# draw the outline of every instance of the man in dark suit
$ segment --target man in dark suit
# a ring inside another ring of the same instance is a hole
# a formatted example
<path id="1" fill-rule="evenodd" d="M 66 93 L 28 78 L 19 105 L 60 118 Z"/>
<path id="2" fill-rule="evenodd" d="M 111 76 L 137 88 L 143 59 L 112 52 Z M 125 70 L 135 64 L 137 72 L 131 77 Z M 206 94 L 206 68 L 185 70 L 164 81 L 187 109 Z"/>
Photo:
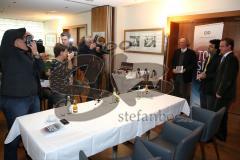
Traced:
<path id="1" fill-rule="evenodd" d="M 204 108 L 212 110 L 213 106 L 214 108 L 215 96 L 216 98 L 214 87 L 216 79 L 216 73 L 221 59 L 220 48 L 219 50 L 220 40 L 218 39 L 214 39 L 209 41 L 209 46 L 208 48 L 209 56 L 208 58 L 205 66 L 203 72 L 197 75 L 197 79 L 201 82 L 200 87 L 200 103 L 202 108 Z"/>
<path id="2" fill-rule="evenodd" d="M 221 140 L 226 141 L 227 135 L 227 129 L 228 109 L 231 103 L 234 99 L 236 95 L 236 90 L 237 76 L 239 68 L 239 64 L 238 60 L 234 54 L 233 52 L 234 44 L 234 40 L 233 40 L 229 38 L 225 38 L 221 40 L 220 45 L 220 49 L 222 56 L 220 64 L 217 71 L 216 84 L 216 99 L 215 106 L 213 110 L 217 111 L 223 107 L 226 107 L 226 111 L 223 118 L 217 137 Z"/>
<path id="3" fill-rule="evenodd" d="M 191 82 L 192 82 L 193 74 L 196 69 L 196 65 L 197 61 L 195 52 L 192 50 L 188 48 L 189 44 L 187 39 L 185 38 L 180 38 L 179 41 L 179 49 L 178 49 L 175 51 L 172 63 L 172 71 L 174 75 L 173 80 L 174 78 L 174 95 L 180 97 L 185 98 L 188 102 L 189 104 L 190 100 Z"/>
<path id="4" fill-rule="evenodd" d="M 83 45 L 82 43 L 80 47 L 79 45 L 78 53 L 79 55 L 86 54 L 91 54 L 95 55 L 96 49 L 96 43 L 94 43 L 93 38 L 89 36 L 87 37 L 86 37 L 83 43 Z"/>

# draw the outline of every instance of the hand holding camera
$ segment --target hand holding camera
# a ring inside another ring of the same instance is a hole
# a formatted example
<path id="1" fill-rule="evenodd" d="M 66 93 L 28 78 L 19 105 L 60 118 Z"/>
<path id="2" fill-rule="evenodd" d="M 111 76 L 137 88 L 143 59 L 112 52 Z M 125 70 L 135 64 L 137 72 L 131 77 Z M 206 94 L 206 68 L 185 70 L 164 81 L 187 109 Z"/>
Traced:
<path id="1" fill-rule="evenodd" d="M 33 39 L 33 36 L 31 35 L 27 35 L 26 38 L 26 45 L 30 48 L 32 53 L 34 56 L 38 55 L 38 52 L 36 43 Z"/>
<path id="2" fill-rule="evenodd" d="M 72 52 L 70 53 L 68 53 L 68 61 L 71 61 L 73 59 L 74 55 L 74 53 Z"/>
<path id="3" fill-rule="evenodd" d="M 90 43 L 90 48 L 91 50 L 95 48 L 96 48 L 96 43 L 92 43 L 91 45 Z"/>

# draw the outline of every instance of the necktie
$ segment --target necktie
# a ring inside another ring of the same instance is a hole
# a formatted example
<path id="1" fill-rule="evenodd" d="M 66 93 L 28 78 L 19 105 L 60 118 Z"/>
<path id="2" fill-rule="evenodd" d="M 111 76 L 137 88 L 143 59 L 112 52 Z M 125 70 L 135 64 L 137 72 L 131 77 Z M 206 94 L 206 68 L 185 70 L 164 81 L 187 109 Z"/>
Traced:
<path id="1" fill-rule="evenodd" d="M 223 56 L 221 59 L 221 62 L 219 63 L 222 63 L 226 57 L 227 56 Z"/>

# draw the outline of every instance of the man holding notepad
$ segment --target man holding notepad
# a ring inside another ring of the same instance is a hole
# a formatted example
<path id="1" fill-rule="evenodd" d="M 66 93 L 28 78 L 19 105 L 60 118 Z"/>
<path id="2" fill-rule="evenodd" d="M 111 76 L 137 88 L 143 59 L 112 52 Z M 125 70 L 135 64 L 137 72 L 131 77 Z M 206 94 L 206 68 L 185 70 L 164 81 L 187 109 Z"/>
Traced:
<path id="1" fill-rule="evenodd" d="M 185 38 L 180 38 L 178 42 L 179 47 L 180 48 L 175 51 L 172 63 L 172 70 L 174 77 L 173 76 L 174 84 L 174 95 L 180 97 L 185 98 L 188 102 L 189 104 L 190 100 L 191 85 L 193 74 L 196 68 L 197 58 L 196 60 L 196 55 L 194 51 L 188 48 L 189 47 L 189 43 L 187 39 Z"/>

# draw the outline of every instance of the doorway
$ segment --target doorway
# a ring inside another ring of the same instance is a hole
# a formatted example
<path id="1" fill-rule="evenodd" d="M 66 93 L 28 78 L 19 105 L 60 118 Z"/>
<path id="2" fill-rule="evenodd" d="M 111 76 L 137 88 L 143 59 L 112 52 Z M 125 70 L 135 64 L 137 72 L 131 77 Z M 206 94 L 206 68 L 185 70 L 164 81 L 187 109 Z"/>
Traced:
<path id="1" fill-rule="evenodd" d="M 82 36 L 83 37 L 86 37 L 87 35 L 87 24 L 82 24 L 84 25 L 80 25 L 74 26 L 64 27 L 63 32 L 69 32 L 71 35 L 72 40 L 73 38 L 73 46 L 78 46 L 80 41 L 81 41 Z"/>

